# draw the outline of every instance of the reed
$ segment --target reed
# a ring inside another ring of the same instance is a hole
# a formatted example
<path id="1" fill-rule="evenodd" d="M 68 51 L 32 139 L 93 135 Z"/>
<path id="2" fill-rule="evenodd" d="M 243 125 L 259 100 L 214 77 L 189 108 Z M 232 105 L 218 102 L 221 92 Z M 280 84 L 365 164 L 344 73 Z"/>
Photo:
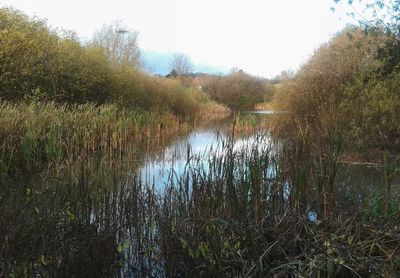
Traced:
<path id="1" fill-rule="evenodd" d="M 131 147 L 149 144 L 155 144 L 160 137 L 173 134 L 180 130 L 188 129 L 188 124 L 169 113 L 150 112 L 119 108 L 113 104 L 97 106 L 92 104 L 78 105 L 60 105 L 53 103 L 16 103 L 2 102 L 0 106 L 0 172 L 2 176 L 29 171 L 37 171 L 52 165 L 61 167 L 66 163 L 83 160 L 100 152 L 111 160 L 121 159 L 125 152 L 133 151 Z"/>
<path id="2" fill-rule="evenodd" d="M 367 219 L 353 207 L 347 211 L 333 206 L 331 214 L 324 214 L 323 207 L 319 210 L 321 192 L 316 190 L 318 178 L 316 163 L 306 136 L 294 145 L 274 141 L 269 133 L 262 133 L 251 143 L 239 145 L 231 138 L 219 142 L 202 155 L 192 155 L 189 150 L 184 173 L 178 176 L 172 169 L 164 189 L 140 180 L 134 153 L 126 152 L 116 159 L 106 151 L 97 151 L 81 160 L 72 161 L 68 167 L 50 168 L 39 174 L 8 178 L 0 189 L 1 276 L 65 276 L 82 275 L 88 277 L 137 276 L 168 277 L 231 277 L 284 276 L 295 275 L 309 277 L 356 277 L 374 275 L 396 276 L 400 268 L 398 243 L 400 239 L 397 227 L 399 215 L 393 215 L 391 221 L 372 217 Z M 323 188 L 329 188 L 331 180 L 324 176 Z M 26 146 L 37 146 L 26 138 Z M 107 143 L 101 148 L 109 149 Z"/>
<path id="3" fill-rule="evenodd" d="M 398 248 L 390 243 L 400 239 L 396 229 L 396 222 L 400 218 L 398 213 L 391 221 L 374 219 L 365 221 L 360 210 L 353 207 L 349 210 L 341 209 L 335 206 L 329 207 L 330 213 L 323 211 L 333 201 L 321 197 L 321 192 L 330 192 L 335 173 L 323 177 L 324 181 L 317 181 L 319 173 L 305 138 L 296 145 L 287 146 L 271 144 L 270 137 L 265 134 L 254 143 L 240 149 L 234 148 L 231 142 L 222 142 L 220 148 L 207 155 L 208 159 L 206 164 L 192 158 L 187 167 L 187 171 L 178 182 L 172 183 L 165 189 L 159 217 L 159 229 L 165 265 L 165 270 L 168 277 L 182 276 L 199 277 L 219 276 L 224 277 L 284 276 L 293 275 L 308 277 L 358 277 L 367 275 L 384 273 L 389 276 L 394 275 L 399 269 L 398 261 L 400 254 Z M 338 167 L 331 164 L 338 160 L 333 155 L 321 171 L 334 171 Z M 316 190 L 317 186 L 316 181 L 321 183 L 322 191 Z M 334 194 L 331 198 L 336 202 Z M 337 153 L 337 148 L 331 152 Z"/>

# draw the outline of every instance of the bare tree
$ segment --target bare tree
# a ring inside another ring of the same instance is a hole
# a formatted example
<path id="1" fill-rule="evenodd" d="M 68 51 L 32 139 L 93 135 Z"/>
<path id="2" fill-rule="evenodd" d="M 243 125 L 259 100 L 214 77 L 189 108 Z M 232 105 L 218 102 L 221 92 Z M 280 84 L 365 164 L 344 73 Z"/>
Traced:
<path id="1" fill-rule="evenodd" d="M 186 55 L 181 53 L 174 53 L 171 58 L 169 65 L 170 63 L 171 72 L 175 70 L 178 76 L 185 75 L 186 75 L 194 70 L 194 66 L 189 56 Z"/>
<path id="2" fill-rule="evenodd" d="M 337 5 L 336 7 L 332 7 L 331 10 L 334 11 L 338 8 L 342 9 L 349 16 L 359 22 L 360 25 L 373 30 L 393 36 L 396 40 L 400 42 L 400 0 L 360 0 L 356 1 L 350 0 L 333 0 Z M 356 2 L 354 6 L 354 2 Z"/>
<path id="3" fill-rule="evenodd" d="M 105 52 L 109 59 L 117 64 L 121 64 L 130 65 L 137 68 L 141 67 L 141 54 L 140 49 L 138 45 L 138 32 L 129 28 L 122 24 L 121 20 L 113 22 L 111 25 L 105 25 L 94 34 L 92 42 L 95 46 L 103 48 Z"/>

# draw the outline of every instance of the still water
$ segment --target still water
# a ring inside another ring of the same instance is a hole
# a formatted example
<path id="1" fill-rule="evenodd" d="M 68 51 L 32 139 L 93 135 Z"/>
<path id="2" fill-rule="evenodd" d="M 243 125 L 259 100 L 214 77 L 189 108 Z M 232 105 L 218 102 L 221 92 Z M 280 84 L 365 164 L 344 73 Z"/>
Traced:
<path id="1" fill-rule="evenodd" d="M 188 161 L 195 156 L 202 164 L 202 168 L 207 168 L 207 163 L 208 155 L 214 150 L 224 148 L 231 138 L 230 136 L 232 128 L 232 119 L 231 118 L 207 124 L 207 126 L 195 129 L 185 136 L 181 136 L 174 141 L 167 145 L 159 152 L 155 154 L 146 154 L 142 160 L 138 172 L 142 182 L 145 184 L 153 184 L 155 188 L 161 191 L 166 185 L 174 182 L 178 182 L 188 165 Z M 382 167 L 365 164 L 357 164 L 341 163 L 339 169 L 336 184 L 336 193 L 338 200 L 347 205 L 352 205 L 363 206 L 365 201 L 373 194 L 383 189 L 383 171 Z M 266 132 L 258 129 L 255 133 L 244 135 L 236 135 L 233 140 L 234 151 L 245 148 L 251 148 L 255 144 L 259 144 L 261 149 L 265 144 L 271 144 L 271 141 Z M 266 121 L 269 115 L 274 114 L 274 111 L 268 110 L 262 111 L 247 111 L 242 113 L 254 116 L 255 126 L 261 121 Z M 394 192 L 399 192 L 400 184 L 400 176 L 393 177 L 393 183 L 392 187 Z"/>
<path id="2" fill-rule="evenodd" d="M 222 150 L 233 139 L 228 136 L 228 126 L 223 126 L 217 127 L 213 127 L 196 129 L 186 136 L 179 138 L 171 144 L 167 146 L 160 152 L 156 154 L 146 156 L 143 161 L 144 165 L 140 167 L 138 172 L 143 183 L 146 184 L 154 184 L 156 188 L 160 190 L 168 184 L 172 182 L 177 182 L 180 178 L 191 159 L 195 158 L 197 164 L 202 162 L 202 168 L 207 167 L 207 162 L 210 152 L 214 153 Z M 265 134 L 262 139 L 260 134 L 254 135 L 237 136 L 233 140 L 233 151 L 250 147 L 257 143 L 266 145 Z"/>

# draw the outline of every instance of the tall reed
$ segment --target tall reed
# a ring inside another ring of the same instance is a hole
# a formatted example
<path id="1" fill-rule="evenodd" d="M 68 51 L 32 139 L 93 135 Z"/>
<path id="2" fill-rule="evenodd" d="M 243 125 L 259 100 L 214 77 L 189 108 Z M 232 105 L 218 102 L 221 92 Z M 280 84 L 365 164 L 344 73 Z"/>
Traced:
<path id="1" fill-rule="evenodd" d="M 315 164 L 305 139 L 297 144 L 285 146 L 285 142 L 274 142 L 268 132 L 255 138 L 253 143 L 244 144 L 232 139 L 222 140 L 203 155 L 192 155 L 189 150 L 184 173 L 178 176 L 172 169 L 165 188 L 156 188 L 140 179 L 134 155 L 126 153 L 114 160 L 108 152 L 97 152 L 63 167 L 56 167 L 38 175 L 23 175 L 7 181 L 7 186 L 0 186 L 0 267 L 0 275 L 11 276 L 36 275 L 47 276 L 128 277 L 137 276 L 168 277 L 246 277 L 295 275 L 310 277 L 356 277 L 371 274 L 393 276 L 399 271 L 399 249 L 396 244 L 400 239 L 396 228 L 398 217 L 391 223 L 366 222 L 360 217 L 338 210 L 327 216 L 314 209 L 314 200 L 319 206 L 320 192 L 316 188 Z M 310 213 L 316 216 L 317 220 L 310 217 Z M 357 213 L 351 207 L 351 214 Z"/>
<path id="2" fill-rule="evenodd" d="M 83 160 L 100 152 L 110 160 L 121 159 L 125 152 L 133 151 L 132 146 L 151 144 L 159 140 L 161 136 L 171 134 L 183 129 L 188 129 L 187 124 L 182 122 L 170 113 L 164 113 L 150 112 L 119 108 L 113 104 L 97 106 L 91 104 L 79 105 L 60 105 L 53 103 L 16 103 L 2 102 L 0 106 L 0 175 L 16 174 L 20 172 L 31 171 L 44 168 L 51 164 L 61 167 L 66 163 Z"/>

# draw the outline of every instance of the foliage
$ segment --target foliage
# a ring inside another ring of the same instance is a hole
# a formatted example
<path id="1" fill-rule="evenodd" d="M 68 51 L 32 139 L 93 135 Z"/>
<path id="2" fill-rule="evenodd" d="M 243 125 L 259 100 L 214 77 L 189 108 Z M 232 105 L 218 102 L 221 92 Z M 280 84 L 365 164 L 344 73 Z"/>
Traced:
<path id="1" fill-rule="evenodd" d="M 377 31 L 390 36 L 400 42 L 400 0 L 361 0 L 357 1 L 349 0 L 333 0 L 336 4 L 341 6 L 348 13 L 346 14 L 355 19 L 359 22 L 360 26 L 364 27 L 367 32 L 370 30 Z M 331 9 L 335 12 L 335 7 Z"/>
<path id="2" fill-rule="evenodd" d="M 213 100 L 224 104 L 231 108 L 237 109 L 240 108 L 254 108 L 254 105 L 260 102 L 272 100 L 273 88 L 267 81 L 260 78 L 257 78 L 247 74 L 242 71 L 236 71 L 227 76 L 203 76 L 200 82 L 203 88 Z"/>
<path id="3" fill-rule="evenodd" d="M 21 99 L 24 95 L 29 94 L 34 90 L 39 89 L 50 93 L 54 93 L 54 86 L 51 86 L 53 78 L 53 71 L 50 64 L 56 54 L 56 47 L 58 42 L 58 38 L 54 32 L 49 32 L 46 27 L 45 22 L 35 19 L 31 20 L 19 12 L 4 8 L 0 10 L 0 46 L 0 74 L 1 78 L 0 87 L 0 93 L 2 97 L 7 97 L 11 99 Z"/>
<path id="4" fill-rule="evenodd" d="M 386 60 L 381 54 L 391 42 L 391 38 L 377 33 L 370 32 L 366 33 L 356 27 L 342 31 L 329 42 L 318 49 L 310 59 L 298 72 L 295 77 L 282 84 L 278 96 L 282 109 L 290 113 L 283 114 L 278 125 L 280 132 L 291 132 L 300 129 L 309 131 L 315 141 L 328 140 L 332 142 L 340 138 L 350 147 L 365 148 L 387 148 L 391 149 L 400 147 L 398 140 L 399 133 L 398 124 L 398 111 L 400 104 L 397 90 L 398 70 L 396 65 L 389 74 L 384 70 L 387 66 Z"/>
<path id="5" fill-rule="evenodd" d="M 117 23 L 111 26 L 105 26 L 97 32 L 92 43 L 84 45 L 72 34 L 66 34 L 62 35 L 53 30 L 49 29 L 44 21 L 34 18 L 29 18 L 20 12 L 12 9 L 2 8 L 0 14 L 0 97 L 4 100 L 15 101 L 37 99 L 38 97 L 43 101 L 51 101 L 83 104 L 89 102 L 97 104 L 112 103 L 125 107 L 148 110 L 163 111 L 171 111 L 182 117 L 190 117 L 194 118 L 204 104 L 209 100 L 204 94 L 197 90 L 182 85 L 178 82 L 147 75 L 138 69 L 139 59 L 139 51 L 137 43 L 137 33 L 122 34 L 118 33 L 123 26 Z"/>
<path id="6" fill-rule="evenodd" d="M 151 112 L 129 109 L 121 109 L 114 105 L 106 105 L 96 106 L 92 104 L 78 105 L 58 105 L 54 103 L 45 104 L 36 102 L 27 104 L 23 103 L 16 104 L 4 102 L 0 104 L 0 176 L 4 177 L 20 173 L 35 172 L 50 165 L 61 167 L 66 161 L 70 163 L 86 159 L 100 152 L 109 160 L 118 159 L 127 151 L 126 146 L 130 145 L 149 144 L 155 143 L 162 136 L 174 133 L 185 127 L 171 113 Z"/>
<path id="7" fill-rule="evenodd" d="M 202 156 L 189 156 L 183 174 L 175 179 L 176 172 L 170 171 L 170 178 L 165 188 L 159 189 L 143 183 L 135 171 L 135 153 L 128 151 L 117 159 L 110 159 L 102 149 L 94 156 L 73 162 L 54 171 L 50 168 L 37 176 L 20 177 L 0 184 L 0 245 L 1 275 L 6 276 L 43 276 L 130 277 L 134 276 L 191 277 L 263 277 L 276 276 L 329 277 L 355 277 L 373 275 L 394 276 L 400 269 L 398 242 L 399 238 L 398 228 L 399 214 L 392 215 L 392 221 L 383 223 L 373 216 L 366 220 L 358 217 L 356 208 L 352 207 L 347 211 L 335 208 L 335 215 L 329 220 L 314 210 L 317 221 L 306 219 L 310 210 L 315 208 L 314 198 L 315 190 L 298 190 L 300 181 L 292 180 L 285 168 L 292 167 L 289 162 L 295 160 L 295 168 L 307 162 L 307 156 L 287 152 L 288 158 L 282 161 L 280 150 L 267 143 L 269 137 L 259 136 L 254 144 L 235 147 L 232 138 L 215 146 Z M 297 175 L 299 180 L 305 180 L 304 176 Z"/>
<path id="8" fill-rule="evenodd" d="M 387 150 L 393 152 L 399 150 L 399 112 L 400 103 L 398 96 L 398 76 L 395 69 L 391 74 L 383 74 L 381 69 L 385 67 L 385 62 L 379 55 L 380 51 L 386 47 L 391 38 L 381 34 L 372 32 L 365 33 L 362 29 L 351 27 L 339 33 L 327 43 L 321 46 L 307 62 L 300 69 L 293 78 L 287 80 L 280 85 L 277 94 L 279 109 L 286 112 L 280 114 L 275 123 L 274 133 L 286 143 L 289 151 L 298 155 L 299 159 L 294 161 L 299 164 L 293 166 L 292 180 L 300 180 L 299 191 L 308 190 L 313 185 L 321 195 L 317 198 L 325 200 L 323 210 L 325 215 L 329 213 L 334 205 L 334 183 L 338 169 L 338 160 L 345 149 L 355 149 L 362 152 L 373 149 Z M 390 184 L 386 190 L 386 196 L 390 195 Z"/>

